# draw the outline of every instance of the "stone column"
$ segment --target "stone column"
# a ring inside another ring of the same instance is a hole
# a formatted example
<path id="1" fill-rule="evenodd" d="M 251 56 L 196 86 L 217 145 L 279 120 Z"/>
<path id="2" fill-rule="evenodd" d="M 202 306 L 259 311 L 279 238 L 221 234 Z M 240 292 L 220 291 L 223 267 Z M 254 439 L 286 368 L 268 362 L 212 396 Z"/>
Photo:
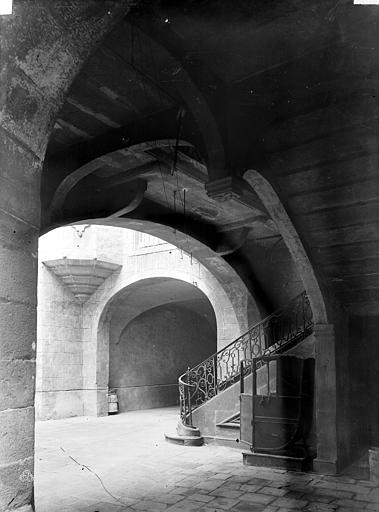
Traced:
<path id="1" fill-rule="evenodd" d="M 108 406 L 107 395 L 109 372 L 109 316 L 105 313 L 99 321 L 99 304 L 95 299 L 90 299 L 87 303 L 83 304 L 83 333 L 82 337 L 83 351 L 83 407 L 85 416 L 106 416 L 108 413 Z"/>
<path id="2" fill-rule="evenodd" d="M 22 147 L 0 127 L 0 337 L 0 510 L 30 510 L 33 496 L 34 448 L 34 404 L 35 382 L 36 326 L 37 281 L 37 258 L 40 209 L 39 202 L 39 191 L 40 161 L 33 153 Z"/>
<path id="3" fill-rule="evenodd" d="M 58 2 L 15 2 L 12 16 L 0 17 L 0 276 L 0 510 L 31 510 L 33 487 L 32 483 L 34 440 L 34 409 L 37 273 L 37 255 L 40 209 L 40 173 L 49 134 L 53 126 L 56 114 L 74 77 L 96 44 L 128 12 L 131 2 L 124 0 L 109 2 L 68 0 L 63 10 Z"/>
<path id="4" fill-rule="evenodd" d="M 315 471 L 325 474 L 336 474 L 338 471 L 338 450 L 337 427 L 337 389 L 334 326 L 327 324 L 315 324 L 315 350 L 316 354 L 315 367 L 316 407 L 317 449 L 317 457 L 314 462 L 314 467 Z"/>

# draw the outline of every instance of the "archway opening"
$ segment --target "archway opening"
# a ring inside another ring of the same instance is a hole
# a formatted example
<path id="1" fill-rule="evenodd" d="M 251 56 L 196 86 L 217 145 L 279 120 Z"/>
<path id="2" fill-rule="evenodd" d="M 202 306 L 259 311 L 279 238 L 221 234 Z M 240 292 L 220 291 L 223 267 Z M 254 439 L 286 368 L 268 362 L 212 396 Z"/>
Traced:
<path id="1" fill-rule="evenodd" d="M 177 383 L 179 375 L 185 372 L 188 366 L 193 367 L 217 351 L 216 318 L 212 307 L 206 296 L 196 286 L 177 279 L 157 277 L 139 281 L 125 288 L 110 305 L 108 309 L 109 321 L 109 388 L 116 390 L 120 412 L 124 411 L 178 405 L 178 397 Z"/>
<path id="2" fill-rule="evenodd" d="M 164 431 L 174 431 L 178 416 L 178 375 L 218 351 L 218 347 L 238 336 L 249 321 L 249 299 L 241 300 L 242 282 L 230 287 L 227 264 L 218 268 L 219 274 L 212 272 L 212 260 L 205 266 L 191 254 L 162 239 L 122 227 L 83 224 L 58 228 L 40 238 L 36 406 L 37 404 L 35 488 L 36 511 L 43 512 L 52 506 L 48 499 L 57 475 L 66 481 L 72 498 L 89 500 L 96 510 L 103 510 L 104 492 L 108 492 L 106 508 L 112 505 L 129 505 L 137 496 L 141 500 L 140 486 L 147 486 L 146 475 L 138 465 L 154 450 L 161 461 L 169 453 L 171 471 L 178 470 L 174 448 L 165 444 Z M 100 476 L 107 490 L 99 492 L 98 480 L 91 474 L 86 482 L 73 475 L 86 465 Z M 111 388 L 116 390 L 120 414 L 108 417 L 108 392 Z M 119 477 L 125 464 L 131 464 L 135 473 L 129 475 L 132 489 L 125 490 Z M 151 467 L 150 475 L 159 475 L 162 466 Z M 112 440 L 117 439 L 125 449 L 120 453 Z M 53 499 L 65 503 L 64 491 Z M 204 464 L 209 464 L 212 458 L 204 453 Z M 84 495 L 82 487 L 88 484 Z"/>

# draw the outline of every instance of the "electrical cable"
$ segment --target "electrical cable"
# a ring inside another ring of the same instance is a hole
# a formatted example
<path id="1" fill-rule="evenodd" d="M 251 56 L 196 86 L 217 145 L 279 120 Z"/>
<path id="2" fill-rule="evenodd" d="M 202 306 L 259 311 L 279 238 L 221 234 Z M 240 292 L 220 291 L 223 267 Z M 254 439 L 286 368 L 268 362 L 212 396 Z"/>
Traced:
<path id="1" fill-rule="evenodd" d="M 186 111 L 184 106 L 181 106 L 178 111 L 177 118 L 178 123 L 177 128 L 176 138 L 172 166 L 170 171 L 171 177 L 175 174 L 177 189 L 174 193 L 174 209 L 176 214 L 176 192 L 177 192 L 183 208 L 184 224 L 183 228 L 185 228 L 186 216 L 185 205 L 180 190 L 177 166 L 179 143 L 183 126 L 183 119 Z M 151 39 L 148 44 L 151 64 L 151 68 L 153 73 L 153 80 L 157 85 L 159 95 L 160 107 L 163 108 L 163 100 L 160 89 L 157 64 L 153 52 Z M 161 167 L 160 161 L 158 160 L 163 187 L 167 205 L 170 210 L 170 205 L 168 200 L 165 183 Z M 192 259 L 191 245 L 186 230 L 184 229 L 183 235 L 184 234 L 187 247 L 187 252 L 191 257 L 191 263 Z M 183 248 L 179 245 L 178 241 L 176 229 L 174 229 L 174 233 L 177 247 L 183 252 Z"/>
<path id="2" fill-rule="evenodd" d="M 98 388 L 75 388 L 65 389 L 43 390 L 36 390 L 37 393 L 53 393 L 60 392 L 83 391 L 109 391 L 110 387 L 102 388 L 96 387 Z M 112 386 L 111 390 L 112 389 L 122 389 L 141 388 L 158 387 L 162 387 L 177 386 L 177 383 L 169 383 L 167 384 L 153 384 L 133 386 L 134 385 L 126 386 Z"/>
<path id="3" fill-rule="evenodd" d="M 158 159 L 158 164 L 161 178 L 164 192 L 166 203 L 169 210 L 171 209 L 167 194 L 165 182 L 161 166 L 161 163 Z M 177 246 L 180 250 L 180 246 L 178 241 L 176 229 L 174 229 L 174 233 L 176 244 L 176 248 Z"/>
<path id="4" fill-rule="evenodd" d="M 115 496 L 107 489 L 100 476 L 88 466 L 79 462 L 74 458 L 66 452 L 66 450 L 62 447 L 60 447 L 63 453 L 75 463 L 83 470 L 84 469 L 93 474 L 99 481 L 104 491 L 113 499 L 122 505 L 127 507 L 127 510 L 132 510 L 129 505 L 124 502 Z"/>

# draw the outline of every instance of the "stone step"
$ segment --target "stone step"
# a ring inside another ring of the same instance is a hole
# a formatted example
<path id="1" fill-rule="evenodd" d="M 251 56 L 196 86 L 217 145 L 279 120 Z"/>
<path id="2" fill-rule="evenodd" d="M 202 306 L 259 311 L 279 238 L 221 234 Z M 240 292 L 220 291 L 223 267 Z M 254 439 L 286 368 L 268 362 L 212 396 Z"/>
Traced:
<path id="1" fill-rule="evenodd" d="M 226 438 L 234 440 L 239 438 L 240 436 L 240 430 L 239 425 L 218 424 L 217 426 L 216 424 L 215 435 L 218 437 Z"/>
<path id="2" fill-rule="evenodd" d="M 188 446 L 200 446 L 204 444 L 204 438 L 201 436 L 184 436 L 176 434 L 168 434 L 164 433 L 166 441 L 175 444 L 183 445 Z"/>
<path id="3" fill-rule="evenodd" d="M 227 437 L 220 435 L 211 436 L 207 435 L 204 435 L 205 444 L 208 444 L 233 448 L 237 449 L 241 451 L 247 448 L 247 445 L 239 440 L 239 432 L 237 436 L 231 437 Z"/>
<path id="4" fill-rule="evenodd" d="M 246 451 L 242 453 L 243 457 L 243 464 L 258 467 L 265 467 L 283 469 L 293 471 L 308 471 L 312 469 L 312 458 L 308 457 L 294 457 L 282 455 L 277 455 L 265 453 L 255 453 Z"/>
<path id="5" fill-rule="evenodd" d="M 218 428 L 231 429 L 239 430 L 240 428 L 240 423 L 234 422 L 226 422 L 222 423 L 215 424 Z"/>
<path id="6" fill-rule="evenodd" d="M 177 434 L 180 436 L 201 437 L 200 429 L 196 427 L 192 427 L 185 425 L 180 421 L 179 421 L 176 428 Z"/>
<path id="7" fill-rule="evenodd" d="M 240 436 L 240 422 L 239 413 L 235 413 L 222 421 L 216 424 L 216 428 L 215 431 L 216 437 L 223 439 L 228 439 L 236 441 Z"/>

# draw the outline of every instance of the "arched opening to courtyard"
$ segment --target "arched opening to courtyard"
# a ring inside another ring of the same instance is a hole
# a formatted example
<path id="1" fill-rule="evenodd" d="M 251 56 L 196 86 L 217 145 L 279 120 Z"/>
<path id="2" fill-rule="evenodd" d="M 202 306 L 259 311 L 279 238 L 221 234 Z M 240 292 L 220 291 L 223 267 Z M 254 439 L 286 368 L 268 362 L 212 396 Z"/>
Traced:
<path id="1" fill-rule="evenodd" d="M 182 357 L 180 368 L 171 367 L 171 372 L 176 372 L 176 377 L 189 366 L 206 358 L 246 331 L 251 319 L 259 314 L 253 306 L 254 302 L 241 281 L 237 280 L 230 287 L 230 275 L 235 275 L 226 263 L 218 276 L 194 257 L 172 244 L 151 235 L 118 227 L 85 224 L 59 228 L 43 236 L 40 241 L 37 371 L 37 419 L 48 419 L 82 415 L 107 415 L 107 394 L 110 377 L 110 348 L 120 348 L 119 339 L 143 320 L 153 331 L 161 326 L 161 337 L 164 333 L 162 320 L 153 322 L 152 317 L 164 313 L 169 315 L 181 332 L 172 332 L 170 343 L 175 349 L 174 338 L 180 339 L 181 347 L 178 351 Z M 186 311 L 193 321 L 179 322 L 175 317 L 174 304 L 183 321 Z M 164 384 L 171 384 L 171 402 L 175 403 L 173 390 L 176 380 L 172 373 L 170 382 Z M 166 352 L 157 350 L 163 360 L 171 355 L 166 344 Z M 143 364 L 150 365 L 149 359 L 144 359 Z M 213 257 L 213 266 L 220 272 Z M 135 346 L 143 356 L 138 342 Z M 186 335 L 183 330 L 189 329 L 191 323 L 191 328 Z"/>
<path id="2" fill-rule="evenodd" d="M 317 457 L 313 468 L 320 473 L 336 474 L 364 456 L 368 468 L 368 448 L 379 444 L 379 412 L 376 397 L 379 355 L 375 341 L 379 324 L 377 102 L 378 75 L 377 9 L 352 2 L 310 1 L 228 3 L 223 1 L 187 2 L 70 1 L 15 1 L 12 15 L 0 19 L 1 69 L 4 86 L 0 104 L 0 227 L 1 295 L 0 299 L 1 421 L 0 508 L 30 510 L 33 504 L 34 407 L 37 403 L 37 417 L 78 416 L 84 414 L 105 422 L 106 390 L 109 384 L 109 361 L 99 355 L 106 344 L 106 312 L 111 290 L 124 270 L 108 254 L 67 257 L 50 254 L 39 274 L 61 291 L 38 301 L 49 320 L 38 324 L 40 354 L 45 363 L 36 380 L 37 236 L 57 227 L 80 223 L 136 229 L 175 246 L 179 257 L 166 274 L 139 275 L 138 279 L 180 280 L 182 262 L 199 261 L 221 288 L 214 302 L 221 304 L 222 316 L 207 293 L 217 320 L 217 346 L 227 358 L 218 368 L 234 369 L 234 357 L 251 341 L 240 335 L 258 323 L 258 342 L 272 326 L 272 318 L 300 297 L 312 313 L 312 347 L 316 362 Z M 189 271 L 185 282 L 205 292 Z M 77 224 L 79 244 L 89 232 Z M 135 284 L 126 280 L 114 295 Z M 239 340 L 239 348 L 227 349 L 231 340 Z M 231 303 L 224 308 L 223 293 Z M 84 308 L 94 315 L 83 317 Z M 70 339 L 70 351 L 62 350 Z M 280 313 L 281 320 L 293 317 Z"/>
<path id="3" fill-rule="evenodd" d="M 191 254 L 149 233 L 155 227 L 147 225 L 145 233 L 118 226 L 107 226 L 100 223 L 61 227 L 46 234 L 40 239 L 39 262 L 36 413 L 36 502 L 38 511 L 50 505 L 43 499 L 44 491 L 52 482 L 51 464 L 63 475 L 68 456 L 83 463 L 88 462 L 89 450 L 98 454 L 99 471 L 103 475 L 109 475 L 115 466 L 103 450 L 106 443 L 108 452 L 112 450 L 103 437 L 99 438 L 94 435 L 97 428 L 107 429 L 112 421 L 112 432 L 118 432 L 117 422 L 125 427 L 118 434 L 129 441 L 133 435 L 129 424 L 143 433 L 143 444 L 139 439 L 132 456 L 138 459 L 152 446 L 162 446 L 165 429 L 174 430 L 178 417 L 178 377 L 189 367 L 195 366 L 244 332 L 251 318 L 259 314 L 243 283 L 234 278 L 234 286 L 228 286 L 233 271 L 225 264 L 216 266 L 217 258 L 210 259 L 206 267 Z M 116 391 L 120 416 L 109 416 L 108 393 Z M 127 423 L 123 423 L 123 413 L 140 410 L 140 416 L 128 416 Z M 92 442 L 85 441 L 83 428 L 94 432 Z M 123 504 L 130 503 L 131 496 L 121 498 L 117 486 L 113 489 Z M 213 265 L 219 271 L 216 278 L 209 269 Z M 81 494 L 73 481 L 72 492 Z M 139 486 L 146 477 L 139 475 Z M 157 416 L 148 416 L 153 408 Z M 71 482 L 69 469 L 65 477 Z M 102 422 L 96 427 L 95 418 Z"/>
<path id="4" fill-rule="evenodd" d="M 141 280 L 125 288 L 107 308 L 107 321 L 109 325 L 109 388 L 116 391 L 120 411 L 143 409 L 179 405 L 178 387 L 178 377 L 186 371 L 188 367 L 193 367 L 217 351 L 217 329 L 216 318 L 211 304 L 204 294 L 195 286 L 176 279 L 160 277 Z M 104 324 L 98 330 L 104 333 Z"/>

